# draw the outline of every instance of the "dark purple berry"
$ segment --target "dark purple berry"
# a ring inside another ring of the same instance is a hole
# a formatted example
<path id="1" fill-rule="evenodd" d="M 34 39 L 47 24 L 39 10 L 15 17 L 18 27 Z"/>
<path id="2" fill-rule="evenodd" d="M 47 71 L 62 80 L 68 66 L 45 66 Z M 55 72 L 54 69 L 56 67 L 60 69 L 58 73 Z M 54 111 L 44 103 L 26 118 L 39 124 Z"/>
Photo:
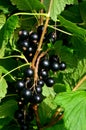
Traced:
<path id="1" fill-rule="evenodd" d="M 32 77 L 34 74 L 34 72 L 32 68 L 27 68 L 25 71 L 25 77 Z"/>
<path id="2" fill-rule="evenodd" d="M 25 85 L 24 81 L 17 81 L 15 85 L 17 91 L 21 91 L 25 86 Z"/>
<path id="3" fill-rule="evenodd" d="M 24 88 L 21 92 L 21 98 L 24 98 L 24 100 L 29 101 L 32 96 L 32 91 L 30 89 L 26 88 Z"/>
<path id="4" fill-rule="evenodd" d="M 50 67 L 52 71 L 58 71 L 60 67 L 59 68 L 59 63 L 55 62 L 53 62 Z"/>
<path id="5" fill-rule="evenodd" d="M 55 32 L 50 32 L 47 37 L 48 41 L 47 40 L 48 44 L 50 42 L 54 44 L 56 40 L 57 36 Z"/>
<path id="6" fill-rule="evenodd" d="M 65 62 L 61 62 L 60 65 L 60 70 L 65 70 L 66 69 L 66 65 Z"/>
<path id="7" fill-rule="evenodd" d="M 20 126 L 20 130 L 28 130 L 28 128 L 27 124 L 24 124 Z"/>
<path id="8" fill-rule="evenodd" d="M 34 114 L 30 112 L 26 115 L 26 121 L 29 122 L 33 120 L 34 118 Z"/>
<path id="9" fill-rule="evenodd" d="M 29 41 L 32 43 L 37 44 L 38 40 L 38 34 L 36 32 L 32 32 L 29 36 Z"/>
<path id="10" fill-rule="evenodd" d="M 53 86 L 55 82 L 53 78 L 52 77 L 48 77 L 46 80 L 46 84 L 48 87 L 52 87 Z"/>
<path id="11" fill-rule="evenodd" d="M 26 40 L 23 41 L 19 41 L 19 48 L 23 50 L 24 51 L 26 51 L 28 48 L 30 44 L 28 44 L 30 43 Z"/>
<path id="12" fill-rule="evenodd" d="M 37 85 L 40 85 L 42 88 L 44 86 L 44 82 L 41 78 L 40 81 L 39 79 Z"/>
<path id="13" fill-rule="evenodd" d="M 19 38 L 22 39 L 26 39 L 30 36 L 29 35 L 28 31 L 24 30 L 20 30 L 19 33 Z"/>
<path id="14" fill-rule="evenodd" d="M 37 31 L 38 35 L 41 35 L 44 29 L 44 25 L 40 25 L 39 27 L 38 25 Z"/>
<path id="15" fill-rule="evenodd" d="M 34 86 L 36 87 L 36 91 L 37 93 L 41 93 L 42 91 L 42 87 L 40 85 L 36 85 L 38 86 Z"/>
<path id="16" fill-rule="evenodd" d="M 45 69 L 49 69 L 50 63 L 48 59 L 43 59 L 42 61 L 41 59 L 40 66 L 41 68 L 42 66 L 42 70 L 44 68 Z"/>
<path id="17" fill-rule="evenodd" d="M 44 70 L 41 70 L 40 75 L 43 79 L 46 79 L 48 76 L 48 71 Z"/>
<path id="18" fill-rule="evenodd" d="M 33 102 L 36 104 L 41 103 L 43 99 L 42 95 L 40 94 L 34 94 L 33 97 Z"/>
<path id="19" fill-rule="evenodd" d="M 16 110 L 15 114 L 15 118 L 18 120 L 24 119 L 24 112 L 20 110 Z"/>
<path id="20" fill-rule="evenodd" d="M 54 62 L 58 62 L 59 64 L 59 57 L 56 55 L 51 55 L 49 59 L 49 60 L 52 64 Z"/>

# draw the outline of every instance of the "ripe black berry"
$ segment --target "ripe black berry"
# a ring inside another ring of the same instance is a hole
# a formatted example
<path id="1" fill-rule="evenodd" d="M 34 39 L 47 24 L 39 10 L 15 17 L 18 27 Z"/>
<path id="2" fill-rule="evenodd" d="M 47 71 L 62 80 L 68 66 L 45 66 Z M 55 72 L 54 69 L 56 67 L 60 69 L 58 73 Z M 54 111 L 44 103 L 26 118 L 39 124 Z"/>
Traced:
<path id="1" fill-rule="evenodd" d="M 52 71 L 58 71 L 60 67 L 59 68 L 59 63 L 55 62 L 53 62 L 50 67 Z"/>
<path id="2" fill-rule="evenodd" d="M 28 31 L 24 30 L 20 30 L 19 33 L 19 38 L 25 40 L 23 39 L 27 39 L 29 36 Z"/>
<path id="3" fill-rule="evenodd" d="M 32 44 L 33 43 L 37 44 L 38 40 L 38 34 L 36 32 L 32 32 L 29 37 L 29 40 Z"/>
<path id="4" fill-rule="evenodd" d="M 21 91 L 25 86 L 25 85 L 24 81 L 17 81 L 15 85 L 17 91 Z"/>
<path id="5" fill-rule="evenodd" d="M 32 96 L 32 91 L 30 89 L 24 88 L 21 92 L 21 97 L 25 99 L 23 100 L 29 101 Z"/>
<path id="6" fill-rule="evenodd" d="M 20 126 L 21 129 L 19 130 L 28 130 L 28 128 L 27 124 L 24 124 Z"/>
<path id="7" fill-rule="evenodd" d="M 42 61 L 41 59 L 40 66 L 41 68 L 42 66 L 42 70 L 44 68 L 45 69 L 49 69 L 50 63 L 48 59 L 43 59 Z"/>
<path id="8" fill-rule="evenodd" d="M 25 71 L 25 77 L 32 77 L 34 73 L 33 69 L 31 68 L 27 68 Z"/>
<path id="9" fill-rule="evenodd" d="M 39 79 L 37 85 L 40 85 L 42 88 L 44 86 L 44 82 L 41 78 L 40 81 Z"/>
<path id="10" fill-rule="evenodd" d="M 15 114 L 15 118 L 18 120 L 24 119 L 24 115 L 23 111 L 20 110 L 16 110 Z"/>
<path id="11" fill-rule="evenodd" d="M 46 84 L 48 87 L 52 87 L 54 84 L 55 83 L 53 78 L 52 77 L 48 77 L 46 80 Z"/>
<path id="12" fill-rule="evenodd" d="M 41 35 L 43 31 L 44 27 L 45 26 L 42 25 L 38 26 L 37 31 L 38 35 Z"/>
<path id="13" fill-rule="evenodd" d="M 55 32 L 50 32 L 47 37 L 48 41 L 47 40 L 48 44 L 50 42 L 54 44 L 56 40 L 57 36 Z"/>
<path id="14" fill-rule="evenodd" d="M 41 94 L 34 94 L 33 97 L 33 101 L 35 104 L 40 103 L 41 103 L 43 99 Z"/>
<path id="15" fill-rule="evenodd" d="M 25 41 L 19 41 L 19 48 L 23 50 L 24 51 L 26 51 L 28 48 L 30 44 L 27 40 L 23 40 Z"/>
<path id="16" fill-rule="evenodd" d="M 33 120 L 34 118 L 34 114 L 30 112 L 26 115 L 26 121 L 29 122 Z"/>
<path id="17" fill-rule="evenodd" d="M 42 91 L 42 87 L 39 85 L 36 86 L 36 91 L 37 93 L 41 93 Z"/>
<path id="18" fill-rule="evenodd" d="M 61 62 L 60 65 L 60 70 L 65 70 L 66 68 L 66 64 L 63 62 Z"/>
<path id="19" fill-rule="evenodd" d="M 51 63 L 56 62 L 60 63 L 59 62 L 59 57 L 56 55 L 51 55 L 49 60 Z"/>
<path id="20" fill-rule="evenodd" d="M 40 75 L 43 79 L 46 79 L 48 76 L 48 71 L 44 70 L 41 70 Z"/>

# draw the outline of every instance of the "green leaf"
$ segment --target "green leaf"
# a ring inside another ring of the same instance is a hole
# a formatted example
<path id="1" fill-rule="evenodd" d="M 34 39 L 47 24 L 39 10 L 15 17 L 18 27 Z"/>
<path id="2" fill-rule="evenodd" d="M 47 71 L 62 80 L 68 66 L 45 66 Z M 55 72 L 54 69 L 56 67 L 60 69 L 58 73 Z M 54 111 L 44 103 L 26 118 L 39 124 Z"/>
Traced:
<path id="1" fill-rule="evenodd" d="M 46 86 L 46 84 L 43 88 L 43 90 L 42 94 L 47 97 L 55 97 L 56 92 L 55 94 L 54 89 L 52 86 L 51 88 Z"/>
<path id="2" fill-rule="evenodd" d="M 19 10 L 28 11 L 28 10 L 32 11 L 35 10 L 39 10 L 45 7 L 41 4 L 39 0 L 22 0 L 22 3 L 21 0 L 10 0 L 14 6 L 15 4 Z"/>
<path id="3" fill-rule="evenodd" d="M 5 126 L 0 130 L 20 130 L 20 127 L 15 124 L 10 124 Z"/>
<path id="4" fill-rule="evenodd" d="M 85 39 L 86 37 L 86 30 L 82 28 L 77 26 L 76 24 L 69 21 L 64 18 L 60 15 L 59 18 L 60 21 L 62 26 L 63 26 L 74 35 L 79 37 L 83 39 Z"/>
<path id="5" fill-rule="evenodd" d="M 86 124 L 85 126 L 86 122 L 86 115 L 85 117 L 86 113 L 86 92 L 84 91 L 77 91 L 75 92 L 68 92 L 60 93 L 60 94 L 56 96 L 55 100 L 55 104 L 60 105 L 64 108 L 64 117 L 63 117 L 65 125 L 68 130 L 85 130 L 86 128 Z"/>
<path id="6" fill-rule="evenodd" d="M 0 117 L 8 117 L 13 118 L 14 116 L 15 110 L 17 110 L 17 102 L 15 100 L 11 99 L 8 100 L 4 102 L 0 105 Z"/>
<path id="7" fill-rule="evenodd" d="M 5 96 L 7 92 L 7 84 L 5 79 L 1 77 L 0 82 L 0 100 L 5 97 Z"/>
<path id="8" fill-rule="evenodd" d="M 17 61 L 11 58 L 6 58 L 8 59 L 0 59 L 0 73 L 1 73 L 5 74 L 17 67 L 18 65 Z M 16 75 L 18 71 L 19 70 L 15 71 L 12 73 L 8 75 L 7 74 L 6 80 L 10 80 L 11 76 Z"/>
<path id="9" fill-rule="evenodd" d="M 6 18 L 4 14 L 0 14 L 0 30 L 2 28 L 6 21 Z"/>
<path id="10" fill-rule="evenodd" d="M 50 95 L 50 97 L 45 98 L 41 104 L 39 105 L 39 109 L 38 109 L 40 121 L 42 125 L 46 124 L 47 123 L 51 120 L 52 115 L 54 114 L 55 110 L 57 107 L 58 106 L 53 103 L 54 97 L 53 99 Z"/>
<path id="11" fill-rule="evenodd" d="M 53 0 L 50 14 L 50 16 L 55 22 L 57 20 L 57 16 L 63 11 L 67 3 L 69 5 L 74 3 L 74 0 Z"/>
<path id="12" fill-rule="evenodd" d="M 66 85 L 61 83 L 58 83 L 54 85 L 54 91 L 57 93 L 61 92 L 65 92 L 66 90 Z"/>
<path id="13" fill-rule="evenodd" d="M 11 4 L 12 3 L 8 0 L 2 0 L 4 1 L 0 1 L 0 12 L 1 10 L 4 14 L 8 14 L 9 12 L 10 9 L 10 12 L 13 7 Z"/>
<path id="14" fill-rule="evenodd" d="M 83 21 L 81 17 L 79 5 L 77 4 L 78 5 L 74 5 L 70 6 L 61 13 L 62 16 L 66 19 L 72 22 L 77 23 L 82 23 Z"/>
<path id="15" fill-rule="evenodd" d="M 80 3 L 79 6 L 80 11 L 81 15 L 82 18 L 85 23 L 86 23 L 86 12 L 85 14 L 86 10 L 86 1 L 84 1 Z"/>
<path id="16" fill-rule="evenodd" d="M 6 45 L 8 44 L 8 40 L 10 39 L 11 35 L 13 35 L 14 30 L 18 27 L 18 20 L 19 20 L 17 16 L 12 16 L 8 18 L 7 21 L 4 25 L 0 31 L 0 57 L 3 57 L 5 49 L 6 49 Z"/>
<path id="17" fill-rule="evenodd" d="M 65 126 L 64 128 L 64 123 L 62 122 L 58 122 L 57 124 L 51 127 L 43 129 L 46 130 L 66 130 Z"/>
<path id="18" fill-rule="evenodd" d="M 9 123 L 12 119 L 8 117 L 4 118 L 0 118 L 0 130 L 2 128 Z"/>

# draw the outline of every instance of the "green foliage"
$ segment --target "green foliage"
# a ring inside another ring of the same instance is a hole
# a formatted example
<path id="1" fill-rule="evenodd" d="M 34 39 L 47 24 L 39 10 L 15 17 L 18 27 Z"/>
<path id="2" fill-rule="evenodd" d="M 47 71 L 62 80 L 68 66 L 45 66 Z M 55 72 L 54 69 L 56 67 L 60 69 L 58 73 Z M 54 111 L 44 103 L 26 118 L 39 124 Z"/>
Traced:
<path id="1" fill-rule="evenodd" d="M 81 130 L 86 129 L 86 124 L 85 126 L 86 120 L 86 115 L 85 117 L 86 113 L 86 101 L 85 103 L 86 97 L 86 92 L 84 91 L 78 91 L 74 92 L 68 92 L 60 93 L 60 94 L 56 96 L 55 101 L 56 104 L 61 105 L 61 107 L 63 107 L 65 111 L 64 112 L 64 119 L 63 117 L 65 124 L 66 128 L 69 130 L 74 130 L 72 129 Z"/>
<path id="2" fill-rule="evenodd" d="M 33 12 L 33 10 L 40 10 L 41 8 L 45 8 L 44 7 L 40 2 L 39 0 L 22 0 L 22 3 L 21 0 L 10 0 L 14 6 L 15 4 L 19 10 L 28 11 L 28 10 Z"/>
<path id="3" fill-rule="evenodd" d="M 57 38 L 55 43 L 44 43 L 41 49 L 44 52 L 46 48 L 50 50 L 47 56 L 54 54 L 59 56 L 60 60 L 65 62 L 67 67 L 64 71 L 58 71 L 54 73 L 50 70 L 49 76 L 54 78 L 56 84 L 51 88 L 44 85 L 42 93 L 44 98 L 43 102 L 38 105 L 38 114 L 41 126 L 43 130 L 85 130 L 86 128 L 86 102 L 85 104 L 86 96 L 86 78 L 81 82 L 83 78 L 86 74 L 86 0 L 83 0 L 79 3 L 78 0 L 46 0 L 42 3 L 38 0 L 4 0 L 0 2 L 0 130 L 7 130 L 11 129 L 16 130 L 20 130 L 18 123 L 14 118 L 14 114 L 17 109 L 17 101 L 14 99 L 17 97 L 11 95 L 15 95 L 14 81 L 21 79 L 24 75 L 23 71 L 26 65 L 30 65 L 26 57 L 24 52 L 18 48 L 18 34 L 19 30 L 24 29 L 30 32 L 33 31 L 37 32 L 37 27 L 41 24 L 40 21 L 43 20 L 43 25 L 47 18 L 47 13 L 50 13 L 49 26 L 47 33 L 54 31 L 57 33 Z M 37 130 L 38 124 L 38 120 L 36 116 L 31 123 L 32 127 L 33 125 L 33 130 Z M 64 114 L 63 119 L 59 120 L 60 116 L 58 113 L 56 117 L 54 117 L 60 107 L 64 110 Z M 39 14 L 41 9 L 45 12 L 45 16 Z M 79 82 L 78 90 L 73 92 L 74 86 L 75 88 Z M 48 12 L 51 1 L 52 1 L 50 12 Z"/>
<path id="4" fill-rule="evenodd" d="M 8 86 L 5 79 L 1 77 L 0 80 L 0 100 L 5 97 L 5 96 L 7 92 L 7 86 Z"/>
<path id="5" fill-rule="evenodd" d="M 66 1 L 62 0 L 58 1 L 60 0 L 53 0 L 53 3 L 51 9 L 51 15 L 50 13 L 51 18 L 55 21 L 57 20 L 57 16 L 63 11 L 67 3 L 69 5 L 74 3 L 74 0 L 64 0 Z"/>
<path id="6" fill-rule="evenodd" d="M 12 16 L 10 17 L 9 17 L 3 27 L 1 28 L 0 33 L 0 57 L 3 57 L 5 53 L 6 45 L 7 45 L 9 40 L 13 34 L 15 28 L 16 29 L 18 26 L 18 17 L 16 16 Z"/>

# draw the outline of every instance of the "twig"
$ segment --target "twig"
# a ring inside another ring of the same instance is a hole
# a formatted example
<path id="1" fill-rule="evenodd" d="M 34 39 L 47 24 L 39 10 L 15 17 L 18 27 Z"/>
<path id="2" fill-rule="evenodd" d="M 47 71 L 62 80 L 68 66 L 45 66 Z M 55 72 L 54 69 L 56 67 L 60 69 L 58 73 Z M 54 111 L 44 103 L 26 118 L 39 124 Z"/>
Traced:
<path id="1" fill-rule="evenodd" d="M 86 79 L 86 74 L 78 83 L 74 88 L 72 91 L 76 91 L 79 87 Z"/>
<path id="2" fill-rule="evenodd" d="M 34 111 L 35 115 L 38 128 L 42 127 L 41 126 L 40 119 L 38 113 L 38 105 L 37 104 L 33 106 Z"/>
<path id="3" fill-rule="evenodd" d="M 40 25 L 43 25 L 44 17 L 40 15 Z M 43 13 L 43 9 L 41 9 L 40 13 Z M 44 0 L 40 0 L 42 4 L 44 1 Z"/>

